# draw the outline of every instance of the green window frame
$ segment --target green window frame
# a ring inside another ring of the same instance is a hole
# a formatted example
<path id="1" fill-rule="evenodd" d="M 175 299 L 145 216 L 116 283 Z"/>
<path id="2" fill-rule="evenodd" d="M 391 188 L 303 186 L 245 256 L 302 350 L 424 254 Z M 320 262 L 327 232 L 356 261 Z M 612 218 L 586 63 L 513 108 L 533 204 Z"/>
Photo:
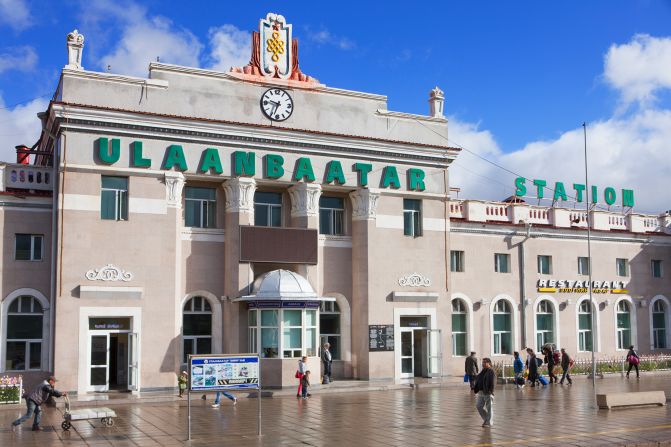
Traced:
<path id="1" fill-rule="evenodd" d="M 101 219 L 106 220 L 124 221 L 128 220 L 128 177 L 101 176 Z"/>
<path id="2" fill-rule="evenodd" d="M 21 233 L 15 235 L 15 260 L 28 261 L 43 261 L 43 235 L 25 234 L 19 234 Z"/>
<path id="3" fill-rule="evenodd" d="M 278 192 L 269 192 L 257 191 L 254 195 L 254 208 L 255 212 L 254 217 L 255 221 L 254 226 L 275 227 L 282 227 L 282 194 Z"/>
<path id="4" fill-rule="evenodd" d="M 589 300 L 584 300 L 579 304 L 578 311 L 578 352 L 585 352 L 592 351 L 593 344 L 592 315 L 592 307 Z"/>
<path id="5" fill-rule="evenodd" d="M 413 199 L 403 199 L 404 235 L 412 237 L 422 237 L 422 211 L 421 200 Z"/>
<path id="6" fill-rule="evenodd" d="M 664 301 L 658 298 L 653 304 L 652 315 L 653 345 L 653 349 L 667 349 L 667 313 L 668 309 Z"/>
<path id="7" fill-rule="evenodd" d="M 326 196 L 321 196 L 319 200 L 319 233 L 325 235 L 345 235 L 344 209 L 344 202 L 343 198 Z"/>
<path id="8" fill-rule="evenodd" d="M 454 356 L 467 356 L 468 343 L 467 339 L 468 335 L 467 307 L 464 301 L 459 298 L 452 300 L 452 351 Z"/>
<path id="9" fill-rule="evenodd" d="M 216 189 L 205 187 L 191 187 L 187 186 L 185 189 L 185 226 L 197 228 L 216 228 Z"/>

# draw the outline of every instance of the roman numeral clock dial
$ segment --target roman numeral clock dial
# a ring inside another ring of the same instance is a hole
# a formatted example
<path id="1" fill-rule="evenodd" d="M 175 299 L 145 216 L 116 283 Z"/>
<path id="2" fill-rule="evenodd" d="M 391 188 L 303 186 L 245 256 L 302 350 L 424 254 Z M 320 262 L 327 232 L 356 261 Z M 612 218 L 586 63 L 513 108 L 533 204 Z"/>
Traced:
<path id="1" fill-rule="evenodd" d="M 274 121 L 283 121 L 289 118 L 293 111 L 293 101 L 291 97 L 284 89 L 273 88 L 264 92 L 260 101 L 261 109 L 265 116 Z"/>

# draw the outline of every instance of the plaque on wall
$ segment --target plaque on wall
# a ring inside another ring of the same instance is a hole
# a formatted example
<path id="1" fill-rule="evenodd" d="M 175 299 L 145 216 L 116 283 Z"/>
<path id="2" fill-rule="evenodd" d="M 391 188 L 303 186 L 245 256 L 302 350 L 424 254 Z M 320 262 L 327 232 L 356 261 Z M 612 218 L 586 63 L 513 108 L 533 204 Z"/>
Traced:
<path id="1" fill-rule="evenodd" d="M 394 325 L 369 325 L 369 351 L 394 351 Z"/>

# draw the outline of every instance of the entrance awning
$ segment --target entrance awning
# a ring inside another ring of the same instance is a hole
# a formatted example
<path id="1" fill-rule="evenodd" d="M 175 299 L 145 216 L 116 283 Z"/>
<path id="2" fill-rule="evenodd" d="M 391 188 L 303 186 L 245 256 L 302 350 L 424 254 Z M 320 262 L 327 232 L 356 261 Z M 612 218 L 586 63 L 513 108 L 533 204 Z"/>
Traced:
<path id="1" fill-rule="evenodd" d="M 335 301 L 335 298 L 329 297 L 319 297 L 314 290 L 306 278 L 294 272 L 281 269 L 269 272 L 262 276 L 252 295 L 247 295 L 231 300 L 234 302 L 248 302 L 251 308 L 303 308 L 307 307 L 314 308 L 318 308 L 322 302 L 329 301 Z"/>

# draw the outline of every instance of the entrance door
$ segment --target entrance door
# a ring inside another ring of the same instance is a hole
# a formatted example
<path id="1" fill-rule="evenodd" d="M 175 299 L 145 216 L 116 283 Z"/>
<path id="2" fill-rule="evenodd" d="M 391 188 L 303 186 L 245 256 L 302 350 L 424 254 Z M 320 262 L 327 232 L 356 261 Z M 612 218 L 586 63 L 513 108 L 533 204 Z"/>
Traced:
<path id="1" fill-rule="evenodd" d="M 442 346 L 441 329 L 428 329 L 427 332 L 429 342 L 428 345 L 428 377 L 442 377 Z"/>
<path id="2" fill-rule="evenodd" d="M 94 391 L 108 391 L 109 371 L 109 333 L 106 334 L 92 335 L 90 342 L 90 388 Z"/>
<path id="3" fill-rule="evenodd" d="M 401 378 L 410 378 L 414 377 L 414 329 L 401 328 L 401 342 L 400 346 L 401 352 Z"/>
<path id="4" fill-rule="evenodd" d="M 131 391 L 137 391 L 138 373 L 138 334 L 125 332 L 101 332 L 90 334 L 90 349 L 89 358 L 90 372 L 89 391 L 105 392 L 110 390 Z"/>
<path id="5" fill-rule="evenodd" d="M 128 336 L 128 391 L 138 391 L 137 381 L 138 379 L 138 334 L 134 333 L 130 333 Z"/>

